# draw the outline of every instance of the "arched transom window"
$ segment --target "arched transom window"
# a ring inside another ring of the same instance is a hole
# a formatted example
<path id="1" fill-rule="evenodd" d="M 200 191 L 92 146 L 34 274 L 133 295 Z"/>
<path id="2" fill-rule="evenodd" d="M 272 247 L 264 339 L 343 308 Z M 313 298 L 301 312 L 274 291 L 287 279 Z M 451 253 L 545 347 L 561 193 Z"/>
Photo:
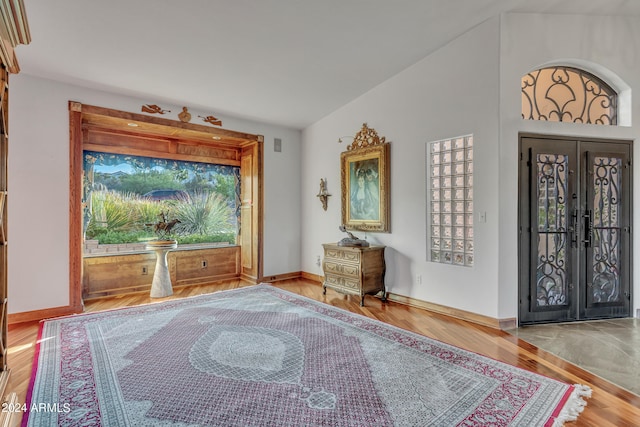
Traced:
<path id="1" fill-rule="evenodd" d="M 592 74 L 575 68 L 560 66 L 553 66 L 533 71 L 522 77 L 522 119 L 592 124 L 617 125 L 617 93 L 607 84 Z"/>

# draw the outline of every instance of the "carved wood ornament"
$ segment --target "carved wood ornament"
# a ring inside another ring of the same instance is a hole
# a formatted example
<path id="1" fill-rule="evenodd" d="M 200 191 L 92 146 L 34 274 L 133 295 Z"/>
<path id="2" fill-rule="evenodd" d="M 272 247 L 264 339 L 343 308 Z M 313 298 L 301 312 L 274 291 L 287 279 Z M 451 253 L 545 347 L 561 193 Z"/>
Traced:
<path id="1" fill-rule="evenodd" d="M 161 108 L 160 106 L 153 104 L 147 104 L 142 106 L 141 111 L 144 112 L 152 114 L 164 114 L 172 111 L 166 110 Z"/>
<path id="2" fill-rule="evenodd" d="M 146 104 L 141 106 L 141 111 L 146 113 L 153 114 L 158 114 L 162 115 L 166 113 L 170 113 L 172 110 L 167 110 L 155 104 Z M 212 115 L 205 116 L 197 116 L 205 122 L 215 126 L 222 126 L 222 121 Z M 183 107 L 182 112 L 178 114 L 179 120 L 184 123 L 188 123 L 191 119 L 191 115 L 188 111 L 188 107 Z"/>
<path id="3" fill-rule="evenodd" d="M 198 117 L 203 119 L 203 121 L 211 124 L 212 125 L 222 126 L 222 121 L 215 117 L 211 115 L 205 117 L 203 116 L 198 116 Z"/>
<path id="4" fill-rule="evenodd" d="M 178 117 L 182 123 L 188 123 L 191 119 L 191 115 L 189 112 L 187 107 L 183 107 L 182 110 L 182 112 L 178 114 Z"/>
<path id="5" fill-rule="evenodd" d="M 356 134 L 353 141 L 346 149 L 348 151 L 380 145 L 384 144 L 386 139 L 385 137 L 380 137 L 375 129 L 368 127 L 367 123 L 363 123 L 361 130 Z"/>

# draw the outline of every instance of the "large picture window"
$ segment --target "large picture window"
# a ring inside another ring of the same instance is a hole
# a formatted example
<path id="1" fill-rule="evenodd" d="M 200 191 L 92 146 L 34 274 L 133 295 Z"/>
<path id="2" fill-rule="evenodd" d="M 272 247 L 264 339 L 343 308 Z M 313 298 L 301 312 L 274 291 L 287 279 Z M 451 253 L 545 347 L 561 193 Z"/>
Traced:
<path id="1" fill-rule="evenodd" d="M 123 111 L 69 101 L 69 213 L 69 304 L 73 312 L 81 312 L 83 295 L 101 296 L 140 290 L 146 285 L 146 270 L 140 264 L 150 253 L 146 248 L 146 239 L 165 238 L 178 240 L 180 247 L 172 253 L 184 255 L 192 260 L 174 268 L 176 283 L 188 285 L 225 278 L 239 277 L 257 283 L 263 276 L 263 136 L 149 115 Z M 132 189 L 125 187 L 116 190 L 121 181 L 141 179 L 142 176 L 123 178 L 128 169 L 128 175 L 140 174 L 161 181 L 161 186 Z M 128 206 L 126 223 L 117 224 L 119 210 L 108 205 L 119 196 L 137 200 Z M 197 215 L 209 214 L 210 198 L 216 199 L 216 210 L 225 214 L 213 216 L 222 220 L 215 223 L 198 220 Z M 99 244 L 88 236 L 107 241 L 108 234 L 120 238 L 135 239 L 140 243 Z M 163 222 L 162 211 L 169 225 L 174 219 L 180 219 L 167 236 L 165 228 L 154 229 Z M 121 158 L 127 158 L 134 162 L 120 171 L 116 170 Z M 90 259 L 99 270 L 97 277 L 86 269 Z M 188 206 L 179 204 L 188 198 L 199 203 Z M 179 178 L 176 184 L 164 180 L 170 175 Z M 231 186 L 235 195 L 220 204 L 219 199 L 232 193 Z M 118 268 L 110 275 L 110 265 L 116 264 Z M 233 176 L 233 186 L 230 177 L 224 178 L 226 171 Z M 102 161 L 108 167 L 100 170 Z M 85 153 L 95 158 L 85 159 Z"/>
<path id="2" fill-rule="evenodd" d="M 237 239 L 240 213 L 240 167 L 118 154 L 83 151 L 84 183 L 83 187 L 84 231 L 86 239 L 97 240 L 102 244 L 122 244 L 143 242 L 154 238 L 153 225 L 162 217 L 179 220 L 174 229 L 175 237 L 180 244 L 197 243 L 222 243 L 235 244 Z"/>

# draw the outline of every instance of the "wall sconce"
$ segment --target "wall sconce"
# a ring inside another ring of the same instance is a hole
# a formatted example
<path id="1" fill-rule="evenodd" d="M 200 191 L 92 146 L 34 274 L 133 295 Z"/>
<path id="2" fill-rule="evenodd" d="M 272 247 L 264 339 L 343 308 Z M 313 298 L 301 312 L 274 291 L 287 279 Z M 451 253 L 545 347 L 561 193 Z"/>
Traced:
<path id="1" fill-rule="evenodd" d="M 323 209 L 326 211 L 328 206 L 328 197 L 332 196 L 328 192 L 326 188 L 326 177 L 325 179 L 321 178 L 320 181 L 320 188 L 319 192 L 317 196 L 320 200 L 322 204 Z"/>

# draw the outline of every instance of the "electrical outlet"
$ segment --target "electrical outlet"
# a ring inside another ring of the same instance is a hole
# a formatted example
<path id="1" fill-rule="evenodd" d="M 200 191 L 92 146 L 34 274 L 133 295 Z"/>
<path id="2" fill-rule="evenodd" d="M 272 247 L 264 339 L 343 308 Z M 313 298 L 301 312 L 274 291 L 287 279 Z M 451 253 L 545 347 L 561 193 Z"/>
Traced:
<path id="1" fill-rule="evenodd" d="M 321 265 L 321 256 L 319 255 L 318 254 L 316 260 L 316 264 L 319 268 Z"/>
<path id="2" fill-rule="evenodd" d="M 416 277 L 416 282 L 418 285 L 422 284 L 422 276 L 421 274 L 417 274 Z"/>

